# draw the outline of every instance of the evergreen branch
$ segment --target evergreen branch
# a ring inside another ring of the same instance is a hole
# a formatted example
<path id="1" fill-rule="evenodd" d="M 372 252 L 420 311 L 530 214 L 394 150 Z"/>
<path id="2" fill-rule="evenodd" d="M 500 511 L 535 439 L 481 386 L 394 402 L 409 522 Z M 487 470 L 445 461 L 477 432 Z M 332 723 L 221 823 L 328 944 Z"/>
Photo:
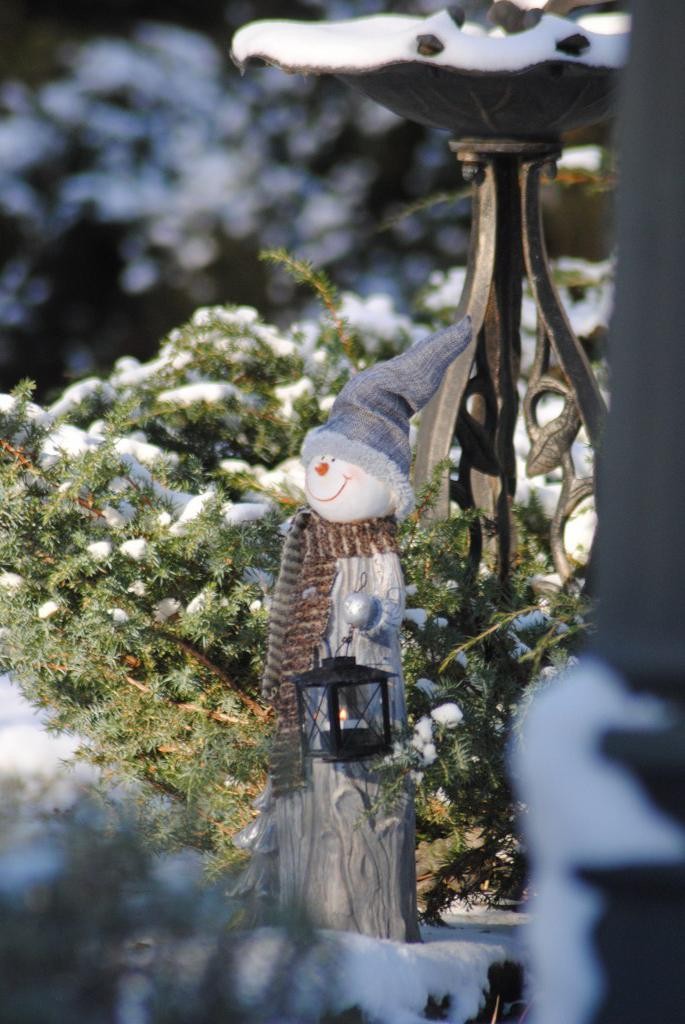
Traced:
<path id="1" fill-rule="evenodd" d="M 18 462 L 25 469 L 36 473 L 36 468 L 31 460 L 23 449 L 15 447 L 4 438 L 0 438 L 0 448 Z"/>
<path id="2" fill-rule="evenodd" d="M 0 438 L 0 450 L 4 451 L 17 462 L 25 471 L 30 472 L 35 476 L 44 481 L 47 480 L 45 476 L 24 450 L 11 444 L 5 438 Z M 87 498 L 76 496 L 74 500 L 96 518 L 104 518 L 104 514 L 94 506 L 92 496 Z"/>
<path id="3" fill-rule="evenodd" d="M 418 501 L 416 506 L 409 518 L 412 524 L 411 539 L 413 539 L 417 527 L 427 512 L 434 507 L 444 474 L 453 468 L 453 463 L 449 456 L 446 457 L 436 463 L 432 470 L 430 479 L 418 495 Z"/>
<path id="4" fill-rule="evenodd" d="M 377 233 L 387 232 L 415 214 L 443 203 L 454 203 L 471 195 L 471 186 L 449 191 L 438 192 L 402 206 L 398 212 L 385 218 L 377 229 Z"/>
<path id="5" fill-rule="evenodd" d="M 262 721 L 268 720 L 272 715 L 271 709 L 263 707 L 247 694 L 240 686 L 226 671 L 216 664 L 206 655 L 185 639 L 169 632 L 159 630 L 160 635 L 165 639 L 177 645 L 191 658 L 204 667 L 225 684 L 252 713 Z"/>
<path id="6" fill-rule="evenodd" d="M 352 340 L 344 320 L 339 314 L 339 302 L 335 288 L 323 271 L 317 271 L 309 261 L 296 259 L 284 249 L 275 249 L 263 250 L 259 255 L 260 260 L 281 265 L 286 269 L 297 283 L 304 284 L 311 288 L 319 298 L 329 315 L 337 334 L 344 352 L 354 365 L 355 359 L 352 344 Z"/>
<path id="7" fill-rule="evenodd" d="M 240 725 L 242 721 L 238 717 L 214 710 L 207 709 L 198 704 L 190 702 L 177 703 L 172 701 L 166 701 L 170 707 L 191 713 L 198 713 L 222 724 L 233 724 Z M 147 685 L 129 676 L 125 676 L 125 680 L 130 686 L 134 687 L 142 693 L 148 695 L 152 695 L 152 689 Z"/>
<path id="8" fill-rule="evenodd" d="M 92 496 L 89 496 L 86 500 L 78 495 L 74 500 L 91 515 L 95 518 L 105 518 L 104 512 L 94 506 Z"/>
<path id="9" fill-rule="evenodd" d="M 555 621 L 539 640 L 533 649 L 521 656 L 520 663 L 532 662 L 534 674 L 538 674 L 543 656 L 553 648 L 568 641 L 569 634 L 588 630 L 589 623 L 579 623 L 566 632 L 559 633 L 559 622 Z"/>
<path id="10" fill-rule="evenodd" d="M 497 620 L 493 624 L 476 636 L 471 638 L 453 649 L 444 659 L 439 668 L 440 673 L 444 672 L 460 653 L 464 653 L 469 650 L 494 633 L 498 631 L 504 626 L 508 625 L 521 615 L 535 611 L 539 611 L 538 605 L 534 604 L 517 610 L 513 612 L 497 616 Z"/>
<path id="11" fill-rule="evenodd" d="M 274 487 L 269 487 L 262 484 L 250 477 L 250 490 L 263 494 L 277 502 L 281 505 L 288 508 L 299 508 L 302 504 L 302 498 L 298 498 Z"/>

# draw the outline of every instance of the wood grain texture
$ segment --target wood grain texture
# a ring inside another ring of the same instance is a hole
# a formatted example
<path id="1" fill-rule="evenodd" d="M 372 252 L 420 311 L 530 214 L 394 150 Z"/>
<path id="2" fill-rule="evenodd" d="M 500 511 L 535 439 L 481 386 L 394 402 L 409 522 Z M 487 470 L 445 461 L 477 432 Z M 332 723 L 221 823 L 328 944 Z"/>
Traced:
<path id="1" fill-rule="evenodd" d="M 308 765 L 307 787 L 276 799 L 280 901 L 283 907 L 294 905 L 304 908 L 316 925 L 402 941 L 418 941 L 414 840 L 415 822 L 412 791 L 408 788 L 393 807 L 378 810 L 379 781 L 366 762 L 330 763 L 312 759 Z M 379 667 L 394 674 L 390 684 L 390 714 L 395 726 L 407 724 L 398 629 L 404 612 L 404 583 L 399 559 L 393 552 L 378 555 L 340 559 L 331 597 L 331 613 L 320 655 L 351 654 L 362 664 Z M 345 595 L 358 591 L 368 593 L 382 600 L 382 616 L 375 629 L 350 631 L 341 610 Z"/>
<path id="2" fill-rule="evenodd" d="M 310 766 L 309 786 L 276 801 L 277 828 L 279 837 L 279 880 L 281 905 L 285 907 L 294 905 L 304 909 L 315 925 L 402 941 L 417 941 L 413 800 L 409 792 L 390 810 L 370 813 L 379 796 L 377 779 L 361 763 L 337 764 L 315 761 Z"/>

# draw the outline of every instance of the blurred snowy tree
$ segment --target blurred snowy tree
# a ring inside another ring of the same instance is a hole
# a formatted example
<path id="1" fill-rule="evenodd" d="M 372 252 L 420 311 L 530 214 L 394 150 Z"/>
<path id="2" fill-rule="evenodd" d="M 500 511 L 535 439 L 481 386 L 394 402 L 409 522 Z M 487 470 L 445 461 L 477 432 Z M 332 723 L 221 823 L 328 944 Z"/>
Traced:
<path id="1" fill-rule="evenodd" d="M 227 56 L 232 33 L 241 23 L 257 17 L 338 18 L 386 10 L 426 13 L 439 8 L 438 0 L 355 0 L 282 2 L 164 3 L 154 0 L 65 0 L 57 13 L 49 0 L 13 1 L 0 14 L 13 44 L 0 54 L 0 372 L 7 388 L 26 374 L 37 381 L 41 395 L 65 378 L 107 369 L 119 354 L 149 357 L 159 336 L 187 317 L 197 305 L 224 301 L 253 304 L 284 324 L 296 305 L 289 280 L 260 268 L 256 255 L 263 246 L 282 246 L 333 271 L 341 286 L 366 294 L 389 290 L 405 308 L 432 271 L 446 268 L 465 253 L 469 205 L 443 135 L 405 122 L 327 79 L 309 80 L 263 69 L 241 79 Z M 487 0 L 475 0 L 463 6 L 482 16 Z M 397 219 L 397 212 L 418 201 L 413 216 Z M 419 201 L 440 194 L 443 201 L 427 206 Z"/>
<path id="2" fill-rule="evenodd" d="M 302 922 L 292 922 L 268 936 L 228 931 L 234 905 L 226 895 L 226 884 L 203 885 L 200 857 L 191 855 L 154 857 L 142 836 L 144 826 L 130 809 L 83 802 L 56 818 L 39 820 L 8 786 L 1 791 L 0 832 L 0 996 L 5 1024 L 97 1024 L 140 1021 L 159 1024 L 259 1024 L 277 1019 L 284 1024 L 315 1024 L 323 994 L 334 994 L 338 984 L 333 956 Z M 259 983 L 255 985 L 254 962 L 259 955 Z"/>

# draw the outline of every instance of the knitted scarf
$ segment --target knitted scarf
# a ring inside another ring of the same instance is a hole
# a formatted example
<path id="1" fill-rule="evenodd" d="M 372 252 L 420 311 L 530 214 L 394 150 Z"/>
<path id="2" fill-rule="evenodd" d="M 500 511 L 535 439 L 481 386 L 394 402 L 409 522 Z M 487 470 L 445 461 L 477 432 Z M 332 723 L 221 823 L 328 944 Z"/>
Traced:
<path id="1" fill-rule="evenodd" d="M 293 677 L 313 667 L 315 649 L 325 636 L 331 609 L 331 596 L 338 559 L 398 551 L 395 518 L 375 519 L 357 523 L 330 523 L 311 510 L 303 508 L 294 518 L 285 542 L 279 575 L 273 595 L 269 627 L 269 641 L 262 687 L 264 695 L 273 702 L 278 718 L 277 733 L 272 747 L 271 768 L 275 795 L 281 795 L 302 784 L 304 780 L 297 692 Z"/>

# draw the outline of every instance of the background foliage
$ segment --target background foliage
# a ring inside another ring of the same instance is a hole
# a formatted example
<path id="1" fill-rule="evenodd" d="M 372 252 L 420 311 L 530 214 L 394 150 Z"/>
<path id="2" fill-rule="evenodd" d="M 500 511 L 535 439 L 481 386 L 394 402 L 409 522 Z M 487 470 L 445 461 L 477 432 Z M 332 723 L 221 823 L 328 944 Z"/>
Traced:
<path id="1" fill-rule="evenodd" d="M 354 0 L 281 2 L 245 0 L 160 3 L 156 0 L 66 0 L 57 7 L 48 0 L 5 0 L 0 16 L 3 38 L 13 41 L 0 53 L 0 372 L 6 389 L 27 374 L 37 381 L 40 395 L 82 372 L 106 372 L 118 355 L 151 356 L 159 337 L 203 304 L 228 301 L 251 304 L 286 325 L 301 300 L 286 276 L 272 273 L 256 260 L 260 248 L 282 246 L 329 269 L 340 286 L 366 295 L 388 290 L 404 311 L 434 270 L 446 270 L 465 253 L 469 204 L 443 134 L 402 121 L 327 78 L 290 77 L 272 69 L 253 69 L 242 80 L 227 56 L 232 32 L 255 17 L 338 18 L 386 10 L 419 14 L 439 9 L 440 0 Z M 588 190 L 582 177 L 568 187 L 548 186 L 547 228 L 552 252 L 598 258 L 605 255 L 606 196 Z M 470 16 L 485 17 L 487 0 L 465 0 Z M 418 204 L 411 218 L 396 218 L 406 204 Z M 437 194 L 443 199 L 435 205 L 422 202 Z"/>

